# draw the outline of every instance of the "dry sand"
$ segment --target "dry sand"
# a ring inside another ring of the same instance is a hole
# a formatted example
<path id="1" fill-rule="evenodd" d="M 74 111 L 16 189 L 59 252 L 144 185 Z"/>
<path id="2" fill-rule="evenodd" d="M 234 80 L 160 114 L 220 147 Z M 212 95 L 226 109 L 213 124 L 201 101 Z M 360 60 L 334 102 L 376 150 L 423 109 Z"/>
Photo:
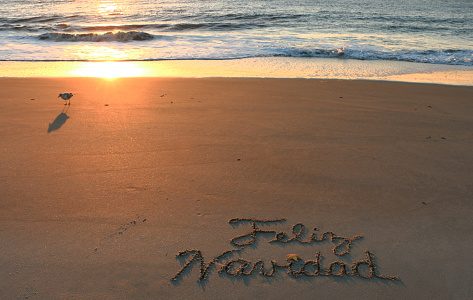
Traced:
<path id="1" fill-rule="evenodd" d="M 2 299 L 28 298 L 33 299 L 174 299 L 193 298 L 342 299 L 467 299 L 472 297 L 473 207 L 473 88 L 448 86 L 359 81 L 255 79 L 0 79 L 0 293 Z M 207 260 L 231 248 L 230 239 L 251 231 L 247 224 L 232 228 L 227 220 L 239 217 L 286 218 L 287 222 L 264 228 L 290 231 L 293 224 L 300 223 L 344 236 L 362 235 L 363 239 L 355 241 L 349 255 L 339 258 L 333 255 L 330 241 L 310 246 L 269 244 L 266 236 L 260 238 L 257 246 L 245 249 L 240 257 L 255 262 L 258 258 L 284 263 L 287 254 L 296 254 L 306 260 L 321 252 L 327 263 L 340 259 L 349 264 L 364 257 L 363 252 L 368 250 L 375 254 L 380 273 L 399 276 L 401 280 L 394 282 L 378 279 L 316 277 L 312 278 L 293 278 L 281 271 L 273 278 L 251 277 L 240 279 L 217 273 L 215 267 L 204 284 L 198 282 L 199 270 L 197 265 L 176 283 L 169 281 L 181 267 L 175 255 L 185 249 L 200 249 Z M 76 92 L 68 109 L 56 97 L 59 92 Z"/>

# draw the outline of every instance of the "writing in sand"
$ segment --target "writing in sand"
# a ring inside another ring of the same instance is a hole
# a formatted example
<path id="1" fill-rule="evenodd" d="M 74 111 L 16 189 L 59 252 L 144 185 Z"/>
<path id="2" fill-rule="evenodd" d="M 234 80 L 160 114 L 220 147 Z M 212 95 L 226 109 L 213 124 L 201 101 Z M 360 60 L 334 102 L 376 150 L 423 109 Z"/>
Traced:
<path id="1" fill-rule="evenodd" d="M 300 223 L 293 225 L 290 233 L 267 230 L 261 228 L 286 222 L 286 219 L 276 219 L 268 220 L 244 218 L 236 218 L 229 221 L 231 226 L 247 225 L 251 227 L 250 231 L 243 235 L 232 238 L 229 242 L 233 248 L 218 255 L 207 261 L 201 251 L 196 249 L 189 249 L 179 252 L 175 257 L 182 262 L 182 267 L 170 281 L 176 282 L 180 280 L 184 274 L 196 265 L 200 270 L 198 281 L 202 282 L 207 280 L 212 270 L 216 269 L 218 273 L 233 277 L 246 277 L 258 275 L 268 278 L 275 276 L 280 271 L 284 271 L 290 276 L 295 278 L 308 277 L 355 277 L 367 280 L 377 279 L 382 280 L 398 281 L 399 277 L 380 274 L 372 251 L 366 250 L 362 259 L 353 262 L 349 265 L 339 259 L 330 263 L 323 263 L 323 256 L 318 250 L 311 259 L 304 260 L 296 254 L 288 254 L 285 262 L 281 263 L 271 259 L 267 264 L 268 259 L 262 259 L 251 261 L 239 257 L 247 247 L 256 247 L 258 239 L 262 236 L 269 237 L 269 244 L 300 244 L 308 246 L 327 241 L 331 241 L 334 245 L 332 249 L 333 254 L 340 258 L 350 254 L 353 243 L 361 239 L 360 235 L 349 237 L 344 237 L 329 231 L 321 233 L 315 227 L 310 234 L 305 225 Z M 238 253 L 238 258 L 234 257 Z"/>

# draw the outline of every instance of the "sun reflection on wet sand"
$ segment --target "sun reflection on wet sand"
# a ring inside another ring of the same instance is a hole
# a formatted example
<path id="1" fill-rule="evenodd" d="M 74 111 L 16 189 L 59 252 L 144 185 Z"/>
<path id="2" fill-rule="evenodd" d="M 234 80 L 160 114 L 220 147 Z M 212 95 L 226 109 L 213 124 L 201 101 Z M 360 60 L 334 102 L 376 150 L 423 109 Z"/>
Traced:
<path id="1" fill-rule="evenodd" d="M 120 60 L 125 61 L 128 57 L 130 55 L 130 51 L 125 51 L 111 47 L 101 46 L 95 46 L 85 45 L 75 49 L 71 49 L 71 51 L 75 51 L 79 54 L 87 58 L 87 60 L 94 61 L 116 61 Z"/>
<path id="2" fill-rule="evenodd" d="M 120 78 L 129 77 L 146 77 L 147 73 L 146 68 L 141 64 L 133 62 L 92 62 L 88 63 L 84 63 L 80 64 L 77 68 L 70 71 L 70 76 L 77 77 L 96 77 L 108 79 Z"/>
<path id="3" fill-rule="evenodd" d="M 322 59 L 280 58 L 259 58 L 255 59 L 205 61 L 190 60 L 186 61 L 116 61 L 82 62 L 0 62 L 0 77 L 88 77 L 103 78 L 108 80 L 124 77 L 190 77 L 194 78 L 209 77 L 255 77 L 278 78 L 308 78 L 331 79 L 360 79 L 434 83 L 465 85 L 473 85 L 473 71 L 470 67 L 412 63 L 406 62 L 384 61 L 369 61 Z"/>

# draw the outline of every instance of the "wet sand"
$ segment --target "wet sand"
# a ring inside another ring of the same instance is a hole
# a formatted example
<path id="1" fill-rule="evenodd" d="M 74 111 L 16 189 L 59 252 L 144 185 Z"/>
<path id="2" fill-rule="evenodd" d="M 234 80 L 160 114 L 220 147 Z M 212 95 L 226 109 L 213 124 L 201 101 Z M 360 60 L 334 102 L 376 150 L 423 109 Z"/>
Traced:
<path id="1" fill-rule="evenodd" d="M 4 299 L 122 299 L 245 298 L 292 299 L 296 298 L 413 299 L 468 299 L 473 294 L 471 268 L 473 214 L 473 87 L 462 87 L 385 82 L 289 79 L 169 79 L 162 78 L 130 79 L 11 79 L 0 79 L 0 240 L 0 293 Z M 254 263 L 261 259 L 268 270 L 272 259 L 283 265 L 299 258 L 312 261 L 318 251 L 324 257 L 322 274 L 333 261 L 345 262 L 350 274 L 353 262 L 365 259 L 365 251 L 375 254 L 379 275 L 397 276 L 401 280 L 365 279 L 354 276 L 290 276 L 283 267 L 272 278 L 258 275 L 234 277 L 218 271 L 230 258 L 211 267 L 207 280 L 199 281 L 199 265 L 195 265 L 175 282 L 170 281 L 182 267 L 175 255 L 184 250 L 200 250 L 206 261 L 236 247 L 229 242 L 233 238 L 251 232 L 251 223 L 229 224 L 231 218 L 287 219 L 274 225 L 257 225 L 263 230 L 286 231 L 291 238 L 291 227 L 297 223 L 305 224 L 309 237 L 315 226 L 319 233 L 332 232 L 339 237 L 363 236 L 355 240 L 346 256 L 334 255 L 335 239 L 305 246 L 301 243 L 269 243 L 274 234 L 258 235 L 258 242 L 234 256 Z M 70 107 L 63 105 L 56 95 L 61 92 L 74 92 Z"/>
<path id="2" fill-rule="evenodd" d="M 300 78 L 325 80 L 329 79 L 346 80 L 371 80 L 443 84 L 465 86 L 473 86 L 473 67 L 469 66 L 448 65 L 394 61 L 379 61 L 324 58 L 311 59 L 311 58 L 260 57 L 256 58 L 225 60 L 173 60 L 151 61 L 107 61 L 103 62 L 59 61 L 52 62 L 24 61 L 0 61 L 0 73 L 1 77 L 36 78 L 63 78 L 76 77 L 122 78 L 126 77 L 169 78 L 288 78 L 296 79 Z"/>

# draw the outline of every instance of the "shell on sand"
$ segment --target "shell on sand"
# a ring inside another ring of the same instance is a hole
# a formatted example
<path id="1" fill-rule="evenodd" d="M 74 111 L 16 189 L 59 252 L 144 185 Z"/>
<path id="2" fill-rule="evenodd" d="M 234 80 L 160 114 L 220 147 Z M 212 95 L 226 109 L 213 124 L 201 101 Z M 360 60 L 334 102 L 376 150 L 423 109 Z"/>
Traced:
<path id="1" fill-rule="evenodd" d="M 294 254 L 288 254 L 287 256 L 287 260 L 289 261 L 293 260 L 291 261 L 297 261 L 301 259 L 299 256 L 300 255 Z"/>

